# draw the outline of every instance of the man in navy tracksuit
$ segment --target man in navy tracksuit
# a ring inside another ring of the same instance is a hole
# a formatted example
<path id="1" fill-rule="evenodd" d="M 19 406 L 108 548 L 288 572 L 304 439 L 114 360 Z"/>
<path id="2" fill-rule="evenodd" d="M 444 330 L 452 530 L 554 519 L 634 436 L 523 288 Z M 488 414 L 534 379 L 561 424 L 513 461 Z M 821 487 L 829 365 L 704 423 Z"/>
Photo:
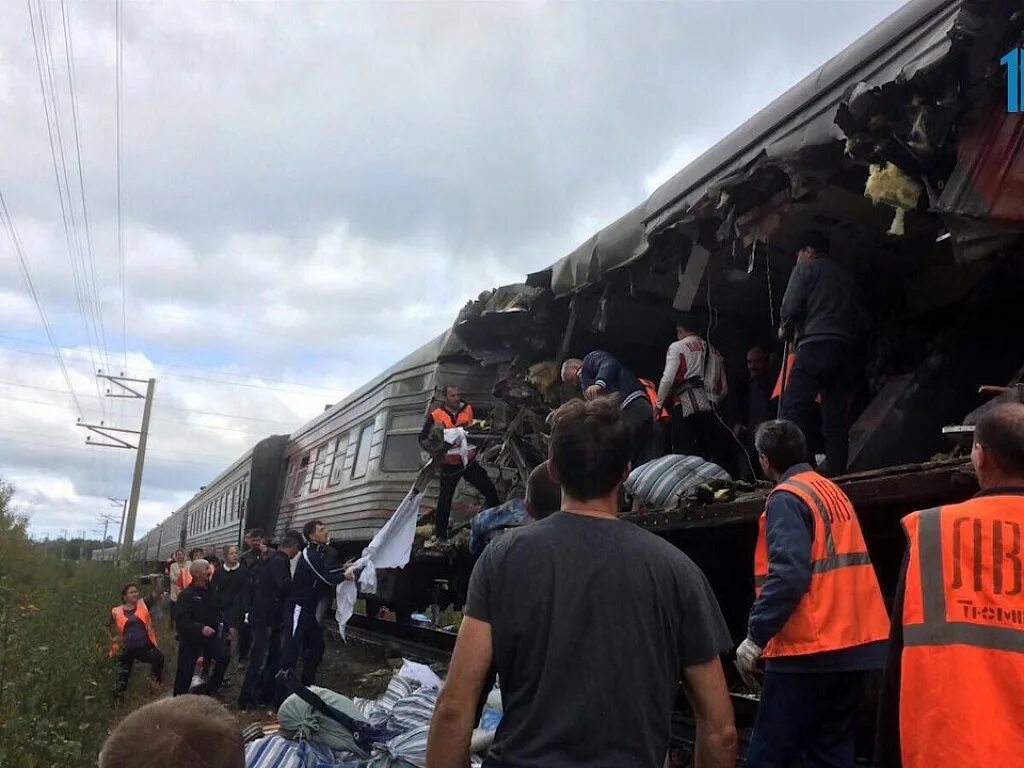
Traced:
<path id="1" fill-rule="evenodd" d="M 338 563 L 334 551 L 328 546 L 329 534 L 324 524 L 317 519 L 304 525 L 303 534 L 309 544 L 299 554 L 292 580 L 292 591 L 285 608 L 284 642 L 281 663 L 282 671 L 294 671 L 301 657 L 302 663 L 301 683 L 305 686 L 312 684 L 325 650 L 323 632 L 317 617 L 317 607 L 321 600 L 332 595 L 337 586 L 346 578 L 343 565 Z"/>
<path id="2" fill-rule="evenodd" d="M 632 445 L 632 466 L 636 467 L 655 458 L 653 405 L 643 386 L 633 373 L 608 352 L 598 351 L 589 352 L 582 360 L 573 358 L 565 361 L 561 369 L 562 380 L 567 383 L 580 386 L 585 399 L 589 400 L 608 395 L 615 395 L 619 397 L 622 416 L 629 429 Z"/>
<path id="3" fill-rule="evenodd" d="M 257 554 L 253 571 L 254 577 L 248 618 L 252 639 L 248 665 L 238 702 L 239 708 L 244 710 L 271 702 L 274 695 L 274 680 L 280 664 L 284 607 L 291 592 L 290 559 L 300 552 L 302 541 L 287 534 L 278 549 L 269 548 L 261 534 L 254 543 Z"/>

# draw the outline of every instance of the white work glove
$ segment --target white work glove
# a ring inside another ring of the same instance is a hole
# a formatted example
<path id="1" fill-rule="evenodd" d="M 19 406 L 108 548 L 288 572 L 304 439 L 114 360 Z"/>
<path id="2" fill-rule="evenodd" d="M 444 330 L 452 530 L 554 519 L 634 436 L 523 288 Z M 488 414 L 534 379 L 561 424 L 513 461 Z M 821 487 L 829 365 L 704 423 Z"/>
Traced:
<path id="1" fill-rule="evenodd" d="M 748 637 L 741 644 L 737 649 L 735 665 L 746 685 L 754 692 L 760 692 L 760 683 L 757 678 L 758 662 L 762 655 L 763 649 Z"/>

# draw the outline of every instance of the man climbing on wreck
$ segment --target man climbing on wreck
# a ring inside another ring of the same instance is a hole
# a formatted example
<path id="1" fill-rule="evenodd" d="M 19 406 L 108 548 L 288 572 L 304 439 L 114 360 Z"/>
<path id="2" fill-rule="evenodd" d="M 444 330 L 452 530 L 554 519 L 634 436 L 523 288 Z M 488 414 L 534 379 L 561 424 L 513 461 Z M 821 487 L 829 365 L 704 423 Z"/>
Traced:
<path id="1" fill-rule="evenodd" d="M 460 480 L 464 479 L 477 489 L 485 498 L 484 509 L 495 507 L 500 503 L 496 489 L 486 472 L 476 459 L 477 449 L 466 441 L 465 431 L 476 421 L 472 405 L 462 401 L 459 388 L 450 384 L 442 386 L 442 405 L 429 413 L 419 437 L 421 446 L 431 455 L 442 451 L 439 495 L 434 517 L 434 534 L 439 539 L 447 539 L 452 500 Z M 431 443 L 431 432 L 441 432 L 436 451 Z M 463 430 L 462 434 L 453 434 L 456 429 Z"/>
<path id="2" fill-rule="evenodd" d="M 850 273 L 829 254 L 830 246 L 828 238 L 816 229 L 802 234 L 796 244 L 797 262 L 790 276 L 781 307 L 780 339 L 795 349 L 795 361 L 786 379 L 781 398 L 780 419 L 795 421 L 805 436 L 812 435 L 815 399 L 820 395 L 822 425 L 827 465 L 823 471 L 830 476 L 842 475 L 847 469 L 849 432 L 847 414 L 852 377 L 856 312 L 855 283 Z"/>

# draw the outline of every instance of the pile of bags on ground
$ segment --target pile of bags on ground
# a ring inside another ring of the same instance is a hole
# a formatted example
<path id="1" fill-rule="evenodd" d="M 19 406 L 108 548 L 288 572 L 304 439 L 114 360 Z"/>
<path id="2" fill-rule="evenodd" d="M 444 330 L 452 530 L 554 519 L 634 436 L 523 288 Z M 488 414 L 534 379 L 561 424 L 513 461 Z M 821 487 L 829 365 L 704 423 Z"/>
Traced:
<path id="1" fill-rule="evenodd" d="M 624 484 L 627 504 L 632 513 L 675 510 L 688 503 L 704 503 L 726 500 L 720 492 L 727 490 L 731 479 L 729 474 L 721 467 L 698 456 L 670 454 L 639 466 L 632 470 Z"/>
<path id="2" fill-rule="evenodd" d="M 289 696 L 278 709 L 279 733 L 250 742 L 246 747 L 246 768 L 425 768 L 428 730 L 442 682 L 426 665 L 406 661 L 390 681 L 386 691 L 376 699 L 350 698 L 330 690 L 312 686 Z M 471 742 L 474 766 L 482 765 L 482 756 L 491 745 L 501 714 L 500 693 L 494 688 Z"/>

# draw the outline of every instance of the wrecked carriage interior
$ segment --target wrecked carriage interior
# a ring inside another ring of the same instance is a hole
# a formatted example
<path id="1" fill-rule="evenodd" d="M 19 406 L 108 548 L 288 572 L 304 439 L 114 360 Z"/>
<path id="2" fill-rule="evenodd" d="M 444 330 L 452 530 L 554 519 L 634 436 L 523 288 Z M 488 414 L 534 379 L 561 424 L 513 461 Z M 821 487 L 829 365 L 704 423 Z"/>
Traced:
<path id="1" fill-rule="evenodd" d="M 847 489 L 859 510 L 885 592 L 895 583 L 903 543 L 896 520 L 916 505 L 958 500 L 974 491 L 964 457 L 974 412 L 988 402 L 979 387 L 1015 385 L 1024 373 L 1024 345 L 1014 316 L 1024 300 L 1024 119 L 1004 111 L 1005 80 L 998 64 L 1001 52 L 1021 44 L 1024 13 L 1005 0 L 916 0 L 818 69 L 657 189 L 652 196 L 544 271 L 529 275 L 524 283 L 488 291 L 460 311 L 443 358 L 474 360 L 497 371 L 490 447 L 482 457 L 498 473 L 500 493 L 521 496 L 528 471 L 546 456 L 545 417 L 572 393 L 557 380 L 561 361 L 599 348 L 611 352 L 638 375 L 658 382 L 679 311 L 702 317 L 706 335 L 725 357 L 730 383 L 746 377 L 745 352 L 754 343 L 782 355 L 775 337 L 783 293 L 795 261 L 792 241 L 812 226 L 828 234 L 833 256 L 856 276 L 860 312 Z M 734 631 L 741 635 L 750 598 L 749 560 L 763 492 L 700 508 L 682 500 L 672 515 L 660 510 L 635 518 L 688 550 L 708 573 Z M 1017 388 L 1001 396 L 1020 397 Z"/>

